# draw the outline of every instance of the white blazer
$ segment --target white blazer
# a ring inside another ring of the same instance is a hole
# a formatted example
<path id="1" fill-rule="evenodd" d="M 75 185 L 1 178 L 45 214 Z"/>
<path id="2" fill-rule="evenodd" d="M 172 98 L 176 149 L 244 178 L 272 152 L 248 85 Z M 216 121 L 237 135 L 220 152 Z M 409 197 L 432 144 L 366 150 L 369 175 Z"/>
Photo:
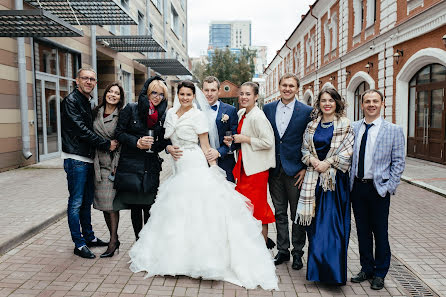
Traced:
<path id="1" fill-rule="evenodd" d="M 275 152 L 275 142 L 273 128 L 263 112 L 256 105 L 246 116 L 240 134 L 248 136 L 251 138 L 251 144 L 245 143 L 241 143 L 242 155 L 242 159 L 245 172 L 248 176 L 276 167 Z M 239 122 L 247 110 L 243 108 L 238 111 Z"/>

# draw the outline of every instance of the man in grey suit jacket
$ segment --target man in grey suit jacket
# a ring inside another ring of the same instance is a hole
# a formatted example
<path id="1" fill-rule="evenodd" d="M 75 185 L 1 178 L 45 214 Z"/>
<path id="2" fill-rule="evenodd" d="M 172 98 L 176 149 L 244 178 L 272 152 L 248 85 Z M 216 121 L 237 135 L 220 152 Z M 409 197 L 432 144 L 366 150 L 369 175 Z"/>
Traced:
<path id="1" fill-rule="evenodd" d="M 386 121 L 381 118 L 380 112 L 384 104 L 383 96 L 381 92 L 372 89 L 364 92 L 361 97 L 361 103 L 365 118 L 352 124 L 355 136 L 354 150 L 350 175 L 351 198 L 357 229 L 361 270 L 356 276 L 352 277 L 351 281 L 357 283 L 367 280 L 371 280 L 371 289 L 379 290 L 384 287 L 384 280 L 389 268 L 391 257 L 390 247 L 388 237 L 388 221 L 390 201 L 390 195 L 394 195 L 405 166 L 405 140 L 402 128 Z M 373 237 L 375 241 L 375 254 L 373 254 Z"/>
<path id="2" fill-rule="evenodd" d="M 305 130 L 308 123 L 311 119 L 310 116 L 312 108 L 296 100 L 296 95 L 298 91 L 299 81 L 296 75 L 292 74 L 284 74 L 279 81 L 279 88 L 281 95 L 281 100 L 264 105 L 263 111 L 273 127 L 275 138 L 276 168 L 270 170 L 269 185 L 270 192 L 274 206 L 277 232 L 277 244 L 278 252 L 274 260 L 276 266 L 290 259 L 290 244 L 288 210 L 289 204 L 292 223 L 291 241 L 293 246 L 292 254 L 293 258 L 292 268 L 298 270 L 302 268 L 303 264 L 301 259 L 306 239 L 306 232 L 302 225 L 294 223 L 296 214 L 297 205 L 300 193 L 300 189 L 306 171 L 306 167 L 301 160 L 302 156 L 301 147 Z"/>

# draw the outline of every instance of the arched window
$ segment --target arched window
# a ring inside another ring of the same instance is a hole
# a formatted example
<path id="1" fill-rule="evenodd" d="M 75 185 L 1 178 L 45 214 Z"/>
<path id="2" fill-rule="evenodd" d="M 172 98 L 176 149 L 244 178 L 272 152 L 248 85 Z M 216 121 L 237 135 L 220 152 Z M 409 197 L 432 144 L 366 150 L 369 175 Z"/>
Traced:
<path id="1" fill-rule="evenodd" d="M 365 81 L 364 81 L 359 84 L 354 93 L 354 119 L 355 121 L 363 118 L 363 113 L 361 107 L 361 97 L 362 93 L 370 88 L 369 84 Z"/>
<path id="2" fill-rule="evenodd" d="M 445 120 L 445 100 L 446 78 L 446 67 L 440 64 L 430 64 L 419 70 L 409 82 L 408 135 L 408 155 L 438 162 L 444 162 L 445 158 L 444 154 L 446 137 Z"/>

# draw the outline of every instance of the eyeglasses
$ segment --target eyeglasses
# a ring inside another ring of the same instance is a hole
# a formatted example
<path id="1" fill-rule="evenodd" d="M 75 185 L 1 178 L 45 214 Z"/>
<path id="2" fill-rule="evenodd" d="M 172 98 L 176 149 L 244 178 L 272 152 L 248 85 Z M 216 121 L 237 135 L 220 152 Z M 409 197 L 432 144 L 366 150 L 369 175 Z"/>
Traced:
<path id="1" fill-rule="evenodd" d="M 164 95 L 163 93 L 159 93 L 155 91 L 152 91 L 151 94 L 152 95 L 155 97 L 157 97 L 161 99 L 162 100 L 164 99 Z"/>
<path id="2" fill-rule="evenodd" d="M 94 83 L 96 82 L 96 78 L 92 77 L 81 76 L 83 77 L 78 77 L 83 81 L 88 81 Z"/>

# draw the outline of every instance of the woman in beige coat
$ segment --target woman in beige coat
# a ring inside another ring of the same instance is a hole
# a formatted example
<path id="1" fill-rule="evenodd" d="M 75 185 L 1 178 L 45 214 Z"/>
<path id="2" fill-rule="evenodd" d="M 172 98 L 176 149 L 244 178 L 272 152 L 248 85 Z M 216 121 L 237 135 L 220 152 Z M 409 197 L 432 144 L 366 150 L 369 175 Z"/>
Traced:
<path id="1" fill-rule="evenodd" d="M 110 233 L 110 239 L 107 250 L 99 257 L 110 257 L 114 255 L 114 251 L 119 248 L 119 242 L 117 232 L 119 220 L 119 212 L 113 210 L 113 203 L 116 192 L 114 188 L 114 174 L 119 160 L 120 148 L 112 152 L 107 152 L 96 150 L 94 162 L 95 178 L 95 194 L 93 207 L 103 212 L 106 223 Z M 119 114 L 124 104 L 124 91 L 122 87 L 117 81 L 107 86 L 104 92 L 103 98 L 99 105 L 93 111 L 94 120 L 93 125 L 94 131 L 99 135 L 107 139 L 111 140 L 115 139 L 115 131 L 118 120 Z"/>
<path id="2" fill-rule="evenodd" d="M 245 82 L 241 87 L 239 97 L 239 104 L 241 108 L 238 113 L 239 119 L 237 134 L 233 136 L 234 142 L 242 145 L 238 151 L 237 162 L 234 168 L 233 173 L 237 183 L 236 190 L 251 200 L 254 207 L 254 217 L 262 222 L 262 234 L 267 242 L 268 224 L 275 222 L 275 217 L 267 201 L 267 186 L 269 174 L 269 169 L 275 167 L 275 156 L 274 133 L 270 123 L 262 111 L 255 105 L 258 97 L 258 85 L 252 82 Z M 230 139 L 226 137 L 228 144 Z"/>

